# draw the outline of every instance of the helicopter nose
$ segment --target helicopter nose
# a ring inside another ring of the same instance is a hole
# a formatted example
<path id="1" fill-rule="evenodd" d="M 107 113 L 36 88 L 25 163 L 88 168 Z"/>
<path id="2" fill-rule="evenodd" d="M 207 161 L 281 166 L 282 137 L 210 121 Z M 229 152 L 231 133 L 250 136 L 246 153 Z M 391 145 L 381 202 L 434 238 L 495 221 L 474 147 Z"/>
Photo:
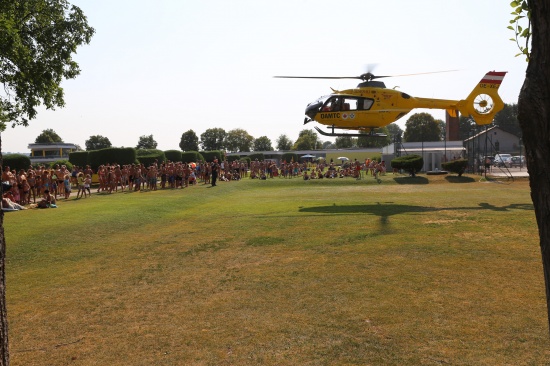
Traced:
<path id="1" fill-rule="evenodd" d="M 322 103 L 312 103 L 307 106 L 305 112 L 306 116 L 310 118 L 310 120 L 314 120 L 316 115 L 319 111 L 319 110 L 322 105 Z"/>

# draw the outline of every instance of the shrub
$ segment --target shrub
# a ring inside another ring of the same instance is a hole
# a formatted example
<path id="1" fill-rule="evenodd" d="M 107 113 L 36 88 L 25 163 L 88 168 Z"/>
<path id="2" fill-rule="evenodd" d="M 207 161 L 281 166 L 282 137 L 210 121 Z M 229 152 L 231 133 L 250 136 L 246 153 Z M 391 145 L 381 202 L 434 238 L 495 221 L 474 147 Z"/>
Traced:
<path id="1" fill-rule="evenodd" d="M 453 173 L 457 173 L 459 177 L 464 173 L 468 165 L 468 160 L 464 159 L 458 159 L 448 162 L 442 163 L 442 168 Z"/>
<path id="2" fill-rule="evenodd" d="M 201 153 L 203 157 L 206 162 L 213 162 L 217 157 L 218 161 L 221 161 L 222 159 L 222 152 L 218 150 L 213 150 L 215 151 L 207 151 L 201 152 Z"/>
<path id="3" fill-rule="evenodd" d="M 49 164 L 50 169 L 54 168 L 56 166 L 54 165 L 59 165 L 60 168 L 63 165 L 65 165 L 68 170 L 70 171 L 73 169 L 73 165 L 70 161 L 66 160 L 59 160 Z"/>
<path id="4" fill-rule="evenodd" d="M 260 161 L 264 161 L 265 159 L 265 157 L 263 153 L 254 153 L 249 155 L 250 160 L 253 161 L 257 160 Z"/>
<path id="5" fill-rule="evenodd" d="M 147 167 L 151 166 L 153 163 L 162 164 L 166 159 L 164 152 L 160 150 L 156 149 L 137 149 L 136 154 L 137 152 L 137 158 L 140 163 Z"/>
<path id="6" fill-rule="evenodd" d="M 136 149 L 132 148 L 107 148 L 88 152 L 89 160 L 89 165 L 95 170 L 101 165 L 109 163 L 116 163 L 122 165 L 132 164 L 136 163 Z"/>
<path id="7" fill-rule="evenodd" d="M 410 173 L 410 175 L 414 177 L 416 173 L 422 169 L 424 163 L 422 156 L 411 154 L 413 155 L 408 155 L 393 159 L 391 162 L 391 167 L 395 169 L 401 169 L 406 171 Z"/>
<path id="8" fill-rule="evenodd" d="M 289 153 L 284 153 L 281 158 L 281 161 L 284 162 L 290 163 L 291 162 L 295 162 L 299 161 L 299 158 L 297 154 L 295 153 L 287 152 Z"/>
<path id="9" fill-rule="evenodd" d="M 77 152 L 73 152 L 69 153 L 69 161 L 73 166 L 75 165 L 81 167 L 83 167 L 89 164 L 89 153 L 86 151 L 75 151 Z"/>
<path id="10" fill-rule="evenodd" d="M 166 150 L 168 151 L 164 151 L 164 153 L 166 160 L 168 160 L 172 162 L 182 162 L 182 151 L 178 150 Z"/>
<path id="11" fill-rule="evenodd" d="M 231 163 L 231 162 L 241 160 L 241 157 L 238 155 L 228 155 L 227 157 L 227 161 Z"/>
<path id="12" fill-rule="evenodd" d="M 195 151 L 188 151 L 182 153 L 182 162 L 184 163 L 199 162 L 205 159 L 203 157 L 199 152 Z"/>
<path id="13" fill-rule="evenodd" d="M 27 170 L 31 164 L 30 158 L 28 156 L 21 154 L 8 154 L 3 156 L 3 166 L 7 166 L 9 166 L 11 170 L 15 169 L 18 173 L 21 169 Z"/>

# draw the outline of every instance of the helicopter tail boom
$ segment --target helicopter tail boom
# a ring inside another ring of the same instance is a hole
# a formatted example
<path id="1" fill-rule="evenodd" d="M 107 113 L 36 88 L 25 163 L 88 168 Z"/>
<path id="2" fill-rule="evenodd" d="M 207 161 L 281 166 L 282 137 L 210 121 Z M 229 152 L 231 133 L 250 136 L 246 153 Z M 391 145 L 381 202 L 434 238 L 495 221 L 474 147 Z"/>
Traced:
<path id="1" fill-rule="evenodd" d="M 498 90 L 507 72 L 502 72 L 490 71 L 484 76 L 465 100 L 461 100 L 457 105 L 457 108 L 463 116 L 470 116 L 479 125 L 491 124 L 496 113 L 503 109 L 504 104 L 498 93 Z"/>

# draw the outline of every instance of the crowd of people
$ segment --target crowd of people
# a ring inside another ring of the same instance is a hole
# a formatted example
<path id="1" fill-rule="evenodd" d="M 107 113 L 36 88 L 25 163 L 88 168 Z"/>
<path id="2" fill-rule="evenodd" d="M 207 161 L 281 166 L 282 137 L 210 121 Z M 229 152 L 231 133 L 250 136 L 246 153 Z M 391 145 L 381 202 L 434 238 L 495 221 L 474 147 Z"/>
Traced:
<path id="1" fill-rule="evenodd" d="M 204 162 L 194 163 L 171 162 L 161 163 L 155 162 L 147 167 L 143 164 L 130 164 L 126 165 L 112 164 L 101 165 L 97 171 L 97 192 L 111 193 L 121 191 L 132 191 L 166 189 L 180 189 L 199 184 L 209 184 L 215 187 L 218 181 L 237 181 L 248 177 L 252 179 L 285 178 L 294 178 L 301 177 L 305 180 L 315 179 L 352 177 L 358 179 L 369 174 L 375 178 L 386 171 L 384 161 L 380 162 L 368 159 L 363 163 L 356 160 L 341 167 L 321 162 L 317 164 L 292 162 L 283 162 L 279 165 L 274 161 L 252 161 L 250 165 L 243 161 L 220 161 L 216 159 L 211 163 Z M 91 197 L 93 170 L 89 165 L 82 167 L 75 166 L 70 170 L 64 165 L 56 165 L 50 169 L 42 165 L 35 168 L 31 166 L 26 170 L 22 169 L 18 172 L 5 165 L 2 172 L 3 196 L 2 209 L 13 210 L 24 209 L 28 206 L 41 208 L 56 207 L 58 199 L 69 199 L 73 191 L 76 190 L 76 199 Z"/>

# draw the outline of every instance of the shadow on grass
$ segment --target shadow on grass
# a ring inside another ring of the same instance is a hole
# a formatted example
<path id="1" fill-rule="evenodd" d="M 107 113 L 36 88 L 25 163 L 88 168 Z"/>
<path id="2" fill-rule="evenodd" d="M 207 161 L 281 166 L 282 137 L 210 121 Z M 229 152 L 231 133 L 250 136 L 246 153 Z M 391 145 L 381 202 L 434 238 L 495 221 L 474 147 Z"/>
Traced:
<path id="1" fill-rule="evenodd" d="M 447 211 L 487 210 L 494 211 L 524 210 L 529 211 L 535 210 L 532 204 L 512 204 L 500 207 L 486 203 L 480 203 L 476 206 L 470 207 L 459 207 L 441 208 L 420 206 L 396 204 L 392 202 L 379 202 L 374 204 L 350 205 L 339 205 L 311 207 L 303 207 L 299 208 L 299 212 L 306 213 L 317 213 L 329 215 L 364 214 L 371 214 L 379 217 L 381 226 L 384 227 L 388 224 L 391 216 L 402 214 L 430 212 Z"/>
<path id="2" fill-rule="evenodd" d="M 406 176 L 408 177 L 398 177 L 394 178 L 394 181 L 399 184 L 418 185 L 424 184 L 428 184 L 430 182 L 429 181 L 426 177 L 422 177 L 418 176 L 414 177 Z"/>
<path id="3" fill-rule="evenodd" d="M 462 177 L 456 176 L 446 176 L 445 179 L 447 182 L 452 183 L 472 183 L 476 181 L 475 179 L 471 177 L 461 176 Z"/>

